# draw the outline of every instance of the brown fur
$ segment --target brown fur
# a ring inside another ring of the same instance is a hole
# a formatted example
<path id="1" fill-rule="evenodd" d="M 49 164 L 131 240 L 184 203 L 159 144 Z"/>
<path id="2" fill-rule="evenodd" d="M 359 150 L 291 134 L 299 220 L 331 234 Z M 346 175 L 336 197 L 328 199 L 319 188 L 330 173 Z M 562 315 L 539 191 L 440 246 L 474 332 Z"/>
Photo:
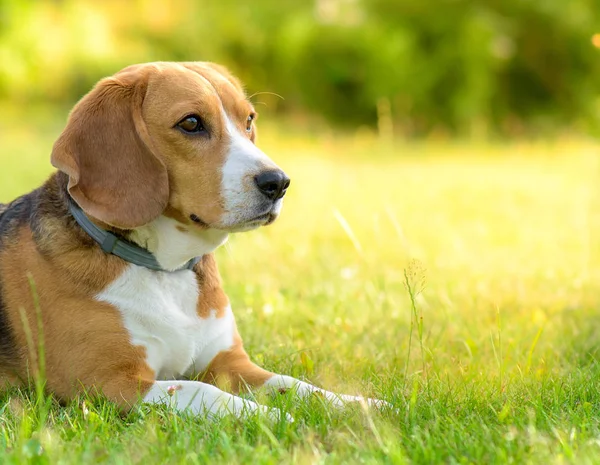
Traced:
<path id="1" fill-rule="evenodd" d="M 230 390 L 236 393 L 244 389 L 245 385 L 254 386 L 260 386 L 273 374 L 255 365 L 244 350 L 242 340 L 237 330 L 234 337 L 234 345 L 228 350 L 222 352 L 215 357 L 201 377 L 203 381 L 215 384 L 223 389 Z M 223 316 L 229 300 L 222 287 L 221 279 L 215 258 L 211 254 L 206 256 L 196 265 L 200 294 L 198 305 L 198 313 L 200 317 L 205 318 L 209 316 L 212 310 L 216 310 L 216 317 L 219 318 Z"/>
<path id="2" fill-rule="evenodd" d="M 80 231 L 73 227 L 65 206 L 61 209 L 60 175 L 54 175 L 42 189 L 30 222 L 19 226 L 9 238 L 8 245 L 2 249 L 0 256 L 0 275 L 2 279 L 2 297 L 18 351 L 18 359 L 11 371 L 13 378 L 25 381 L 29 376 L 38 374 L 38 350 L 39 344 L 37 299 L 43 333 L 47 388 L 61 399 L 67 399 L 86 388 L 96 388 L 121 405 L 135 403 L 140 388 L 148 390 L 155 374 L 147 367 L 143 349 L 132 346 L 118 312 L 110 305 L 93 300 L 93 296 L 119 275 L 126 266 L 122 260 L 105 254 Z"/>
<path id="3" fill-rule="evenodd" d="M 156 155 L 142 115 L 142 105 L 148 83 L 148 73 L 120 73 L 118 78 L 108 78 L 103 80 L 77 104 L 71 114 L 66 128 L 54 146 L 51 159 L 53 165 L 69 175 L 68 192 L 88 214 L 109 225 L 124 229 L 134 228 L 147 223 L 162 213 L 168 202 L 169 189 L 167 170 L 162 160 Z"/>
<path id="4" fill-rule="evenodd" d="M 200 299 L 198 301 L 198 305 L 197 309 L 198 315 L 202 318 L 207 318 L 210 314 L 211 310 L 216 310 L 216 318 L 222 317 L 229 302 L 229 300 L 222 287 L 222 281 L 213 255 L 210 254 L 203 257 L 201 261 L 196 266 L 196 271 L 198 279 Z"/>
<path id="5" fill-rule="evenodd" d="M 175 220 L 182 224 L 191 224 L 190 220 L 177 210 L 170 205 L 169 204 L 163 213 L 163 215 L 167 217 Z"/>
<path id="6" fill-rule="evenodd" d="M 247 117 L 255 111 L 245 98 L 239 82 L 219 65 L 196 63 L 155 63 L 128 67 L 111 78 L 104 79 L 76 105 L 52 153 L 52 163 L 62 171 L 51 176 L 44 186 L 7 206 L 0 206 L 0 340 L 0 382 L 15 384 L 39 373 L 38 344 L 42 339 L 38 331 L 38 314 L 42 324 L 48 390 L 61 399 L 67 399 L 84 390 L 100 391 L 124 408 L 131 405 L 151 387 L 156 376 L 146 363 L 144 349 L 132 345 L 118 311 L 110 304 L 97 301 L 94 297 L 121 274 L 127 265 L 123 260 L 105 253 L 75 222 L 68 210 L 68 194 L 98 223 L 127 238 L 131 229 L 146 223 L 162 213 L 180 222 L 183 229 L 219 224 L 224 208 L 219 189 L 221 182 L 219 173 L 228 143 L 222 107 L 244 131 Z M 241 339 L 236 332 L 234 347 L 217 355 L 204 374 L 207 381 L 226 384 L 236 391 L 246 384 L 260 385 L 273 374 L 254 365 L 244 351 Z M 228 304 L 214 257 L 207 254 L 196 267 L 200 295 L 197 310 L 200 317 L 208 317 L 213 309 L 222 317 Z M 201 114 L 212 135 L 208 138 L 189 137 L 172 129 L 187 114 Z M 202 222 L 189 221 L 195 214 Z M 248 137 L 254 141 L 255 133 L 253 128 Z"/>
<path id="7" fill-rule="evenodd" d="M 246 387 L 254 387 L 263 385 L 274 374 L 253 363 L 244 349 L 241 337 L 236 331 L 233 348 L 219 353 L 212 361 L 201 378 L 203 381 L 214 384 L 222 389 L 231 391 L 237 393 L 246 389 Z"/>
<path id="8" fill-rule="evenodd" d="M 52 164 L 69 175 L 69 192 L 84 210 L 101 222 L 122 229 L 130 229 L 147 223 L 167 208 L 178 220 L 196 215 L 206 224 L 218 226 L 224 207 L 220 189 L 221 179 L 219 167 L 223 166 L 228 141 L 222 109 L 231 115 L 239 129 L 244 129 L 248 115 L 256 113 L 244 96 L 241 85 L 221 66 L 203 63 L 150 63 L 126 68 L 112 77 L 104 79 L 77 104 L 70 116 L 66 129 L 56 143 L 52 155 Z M 188 136 L 171 129 L 189 114 L 200 114 L 211 135 L 207 138 Z M 254 127 L 248 137 L 254 140 Z"/>

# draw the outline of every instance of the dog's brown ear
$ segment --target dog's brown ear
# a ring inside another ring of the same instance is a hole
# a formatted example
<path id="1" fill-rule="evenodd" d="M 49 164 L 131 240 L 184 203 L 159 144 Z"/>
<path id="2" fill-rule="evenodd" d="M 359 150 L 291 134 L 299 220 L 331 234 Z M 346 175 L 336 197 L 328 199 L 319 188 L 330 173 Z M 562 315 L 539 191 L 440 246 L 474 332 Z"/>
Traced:
<path id="1" fill-rule="evenodd" d="M 160 215 L 167 205 L 169 193 L 168 176 L 165 165 L 153 150 L 142 115 L 142 105 L 147 86 L 148 74 L 142 67 L 132 67 L 127 69 L 113 77 L 104 79 L 76 105 L 70 115 L 66 128 L 54 145 L 51 158 L 52 165 L 69 175 L 68 190 L 71 196 L 87 214 L 112 226 L 123 229 L 130 229 L 144 225 Z"/>

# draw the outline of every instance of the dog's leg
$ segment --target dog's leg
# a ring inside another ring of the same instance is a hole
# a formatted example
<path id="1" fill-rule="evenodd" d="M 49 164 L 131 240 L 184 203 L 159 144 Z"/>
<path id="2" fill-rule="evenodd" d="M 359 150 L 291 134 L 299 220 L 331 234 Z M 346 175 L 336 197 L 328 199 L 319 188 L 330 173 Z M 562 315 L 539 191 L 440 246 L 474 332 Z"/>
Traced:
<path id="1" fill-rule="evenodd" d="M 171 405 L 178 411 L 184 411 L 188 410 L 192 413 L 201 415 L 222 416 L 228 414 L 232 414 L 236 416 L 242 416 L 260 412 L 266 414 L 273 419 L 279 419 L 281 412 L 275 409 L 268 408 L 225 392 L 212 385 L 195 381 L 177 381 L 156 381 L 150 390 L 144 395 L 143 401 L 147 403 L 157 403 Z M 292 421 L 291 417 L 287 414 L 287 419 Z"/>
<path id="2" fill-rule="evenodd" d="M 199 378 L 202 381 L 216 385 L 225 390 L 236 393 L 246 391 L 250 388 L 263 386 L 274 374 L 260 367 L 252 362 L 243 347 L 242 341 L 236 330 L 234 337 L 234 344 L 230 349 L 218 353 L 203 373 Z"/>
<path id="3" fill-rule="evenodd" d="M 259 367 L 251 361 L 244 349 L 238 336 L 235 346 L 229 350 L 219 353 L 211 363 L 202 379 L 235 392 L 242 390 L 246 387 L 263 387 L 273 393 L 281 393 L 289 390 L 301 397 L 307 397 L 311 395 L 318 395 L 335 406 L 343 406 L 350 402 L 362 402 L 369 406 L 378 407 L 389 407 L 390 405 L 385 401 L 349 395 L 337 394 L 317 387 L 289 376 L 273 373 Z"/>
<path id="4" fill-rule="evenodd" d="M 381 400 L 350 395 L 343 394 L 339 394 L 322 389 L 310 384 L 286 375 L 274 374 L 262 385 L 274 393 L 284 393 L 290 390 L 301 398 L 305 398 L 313 395 L 320 396 L 333 405 L 340 408 L 348 403 L 359 402 L 371 407 L 383 408 L 392 406 L 388 403 Z"/>

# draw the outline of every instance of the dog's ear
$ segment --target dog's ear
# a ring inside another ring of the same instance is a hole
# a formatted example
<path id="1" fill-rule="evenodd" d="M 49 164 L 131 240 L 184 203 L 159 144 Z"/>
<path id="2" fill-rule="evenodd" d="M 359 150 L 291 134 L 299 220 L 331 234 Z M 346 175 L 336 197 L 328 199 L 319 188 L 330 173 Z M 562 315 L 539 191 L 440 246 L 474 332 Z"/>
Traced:
<path id="1" fill-rule="evenodd" d="M 142 104 L 147 90 L 149 70 L 142 67 L 130 67 L 112 77 L 104 79 L 76 105 L 70 115 L 66 128 L 54 145 L 51 158 L 51 164 L 69 176 L 68 190 L 70 195 L 87 214 L 109 225 L 123 229 L 133 229 L 149 222 L 160 215 L 167 205 L 169 194 L 168 175 L 165 165 L 153 149 L 142 115 Z"/>

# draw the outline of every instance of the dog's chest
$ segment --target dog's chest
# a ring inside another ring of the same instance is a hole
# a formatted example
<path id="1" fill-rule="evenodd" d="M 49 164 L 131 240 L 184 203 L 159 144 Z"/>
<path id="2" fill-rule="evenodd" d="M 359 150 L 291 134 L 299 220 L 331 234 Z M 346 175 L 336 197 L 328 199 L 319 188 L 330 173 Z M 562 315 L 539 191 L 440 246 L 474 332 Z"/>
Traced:
<path id="1" fill-rule="evenodd" d="M 170 273 L 153 271 L 131 264 L 128 270 L 96 297 L 98 300 L 108 302 L 118 309 L 133 344 L 142 346 L 146 349 L 147 363 L 155 372 L 157 379 L 167 379 L 174 378 L 183 374 L 192 375 L 203 370 L 218 353 L 231 347 L 233 343 L 234 321 L 230 308 L 222 309 L 212 309 L 208 318 L 201 318 L 197 313 L 197 303 L 199 296 L 198 283 L 194 272 L 186 270 Z"/>

